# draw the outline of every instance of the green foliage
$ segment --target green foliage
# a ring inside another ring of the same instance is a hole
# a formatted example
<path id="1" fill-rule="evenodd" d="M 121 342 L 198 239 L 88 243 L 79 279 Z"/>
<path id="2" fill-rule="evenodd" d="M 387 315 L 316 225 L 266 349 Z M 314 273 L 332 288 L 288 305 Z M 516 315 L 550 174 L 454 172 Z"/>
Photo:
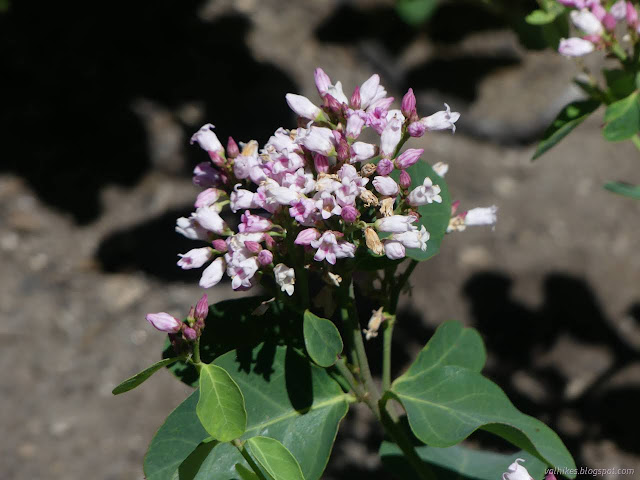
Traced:
<path id="1" fill-rule="evenodd" d="M 610 182 L 606 184 L 605 183 L 604 188 L 612 192 L 617 194 L 635 199 L 640 199 L 640 185 L 634 185 L 626 183 L 620 182 Z"/>
<path id="2" fill-rule="evenodd" d="M 205 429 L 213 438 L 222 442 L 230 441 L 239 437 L 244 433 L 247 425 L 247 415 L 242 393 L 237 385 L 227 372 L 221 367 L 211 364 L 204 364 L 200 367 L 199 390 L 200 394 L 196 410 L 197 415 Z"/>
<path id="3" fill-rule="evenodd" d="M 612 142 L 626 140 L 632 137 L 640 131 L 640 105 L 637 90 L 630 95 L 609 105 L 606 110 L 604 119 L 605 125 L 603 129 L 603 135 L 605 139 Z"/>
<path id="4" fill-rule="evenodd" d="M 533 160 L 538 158 L 554 146 L 580 124 L 600 106 L 600 102 L 596 100 L 587 100 L 574 102 L 565 106 L 553 122 L 545 132 L 543 138 L 540 142 L 532 159 Z"/>
<path id="5" fill-rule="evenodd" d="M 478 480 L 495 480 L 500 478 L 507 468 L 515 459 L 520 458 L 525 460 L 524 465 L 533 479 L 542 479 L 546 471 L 546 465 L 534 456 L 524 451 L 520 451 L 513 454 L 503 454 L 471 449 L 460 445 L 444 448 L 425 446 L 418 446 L 416 450 L 421 459 L 432 465 L 439 480 L 451 480 L 463 478 Z M 401 451 L 395 444 L 386 441 L 382 443 L 379 453 L 384 466 L 398 479 L 415 479 L 415 473 L 409 468 Z"/>
<path id="6" fill-rule="evenodd" d="M 527 23 L 538 26 L 551 24 L 562 14 L 566 11 L 566 8 L 554 0 L 543 0 L 541 3 L 542 8 L 534 11 L 527 15 L 525 19 Z"/>
<path id="7" fill-rule="evenodd" d="M 342 352 L 343 344 L 340 334 L 336 326 L 329 320 L 319 317 L 308 310 L 304 314 L 303 328 L 305 345 L 308 353 L 312 360 L 321 367 L 328 367 L 334 365 L 338 355 Z"/>
<path id="8" fill-rule="evenodd" d="M 406 249 L 406 257 L 419 261 L 427 260 L 435 255 L 439 252 L 440 245 L 446 233 L 451 215 L 451 197 L 446 182 L 443 177 L 439 176 L 427 162 L 423 161 L 419 161 L 407 170 L 413 180 L 409 190 L 412 190 L 421 185 L 426 177 L 430 178 L 434 185 L 440 186 L 441 190 L 442 203 L 434 203 L 417 207 L 421 217 L 416 224 L 418 227 L 424 225 L 426 229 L 431 235 L 427 243 L 427 248 L 424 252 L 418 249 Z M 391 175 L 398 182 L 400 171 L 394 170 Z"/>
<path id="9" fill-rule="evenodd" d="M 262 436 L 251 437 L 247 442 L 247 445 L 251 454 L 265 471 L 275 480 L 304 480 L 304 476 L 296 459 L 286 447 L 276 439 Z"/>
<path id="10" fill-rule="evenodd" d="M 121 383 L 113 389 L 112 394 L 117 395 L 127 392 L 135 388 L 144 382 L 156 372 L 162 368 L 170 365 L 180 360 L 180 357 L 173 357 L 164 359 L 152 365 L 146 369 L 131 377 Z"/>
<path id="11" fill-rule="evenodd" d="M 573 459 L 556 434 L 541 422 L 518 411 L 498 386 L 479 374 L 486 359 L 480 336 L 471 329 L 463 329 L 458 323 L 448 322 L 439 328 L 408 371 L 394 382 L 389 393 L 402 403 L 406 411 L 411 431 L 425 444 L 435 447 L 450 447 L 465 439 L 479 427 L 504 438 L 518 447 L 529 452 L 548 464 L 558 468 L 574 468 Z"/>
<path id="12" fill-rule="evenodd" d="M 240 476 L 240 480 L 259 480 L 259 477 L 252 471 L 247 468 L 243 465 L 239 463 L 235 465 L 235 468 L 239 476 Z"/>
<path id="13" fill-rule="evenodd" d="M 602 71 L 608 87 L 608 93 L 613 100 L 619 100 L 628 97 L 636 89 L 635 80 L 635 76 L 633 72 L 622 70 L 610 70 L 606 69 Z"/>
<path id="14" fill-rule="evenodd" d="M 427 21 L 434 12 L 438 4 L 438 0 L 398 0 L 396 6 L 396 10 L 400 18 L 408 24 L 413 26 L 417 26 Z"/>

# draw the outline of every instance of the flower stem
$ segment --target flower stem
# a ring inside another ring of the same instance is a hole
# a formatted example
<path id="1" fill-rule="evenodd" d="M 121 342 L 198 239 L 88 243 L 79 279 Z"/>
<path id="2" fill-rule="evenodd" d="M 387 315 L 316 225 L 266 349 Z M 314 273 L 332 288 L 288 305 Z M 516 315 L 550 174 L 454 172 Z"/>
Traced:
<path id="1" fill-rule="evenodd" d="M 392 340 L 393 330 L 395 322 L 395 316 L 390 316 L 383 324 L 383 361 L 382 384 L 383 392 L 390 388 L 391 380 L 391 362 Z"/>
<path id="2" fill-rule="evenodd" d="M 244 447 L 244 443 L 237 439 L 230 442 L 235 446 L 246 461 L 257 476 L 261 480 L 267 480 L 263 473 L 246 450 Z"/>
<path id="3" fill-rule="evenodd" d="M 201 363 L 200 354 L 200 337 L 197 337 L 194 343 L 193 348 L 193 362 L 197 364 Z"/>

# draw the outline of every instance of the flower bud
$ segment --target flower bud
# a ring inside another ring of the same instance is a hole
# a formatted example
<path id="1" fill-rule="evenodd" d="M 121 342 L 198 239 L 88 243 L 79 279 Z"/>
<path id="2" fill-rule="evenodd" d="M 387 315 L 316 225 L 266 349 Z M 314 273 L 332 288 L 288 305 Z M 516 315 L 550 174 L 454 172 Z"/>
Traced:
<path id="1" fill-rule="evenodd" d="M 318 67 L 314 72 L 314 78 L 316 86 L 320 96 L 324 96 L 328 90 L 331 85 L 331 81 L 328 75 L 324 71 L 323 69 Z"/>
<path id="2" fill-rule="evenodd" d="M 615 30 L 617 23 L 617 21 L 615 17 L 609 13 L 608 12 L 602 20 L 602 24 L 606 30 L 611 31 Z"/>
<path id="3" fill-rule="evenodd" d="M 275 245 L 276 243 L 274 239 L 271 235 L 265 234 L 264 236 L 264 240 L 267 247 L 267 248 L 272 249 Z"/>
<path id="4" fill-rule="evenodd" d="M 376 146 L 374 145 L 362 142 L 356 142 L 351 145 L 351 149 L 353 154 L 352 163 L 364 161 L 368 160 L 376 155 Z"/>
<path id="5" fill-rule="evenodd" d="M 627 0 L 626 5 L 626 20 L 629 25 L 634 28 L 637 28 L 638 24 L 638 13 L 633 3 Z"/>
<path id="6" fill-rule="evenodd" d="M 626 17 L 626 10 L 627 8 L 625 0 L 619 0 L 610 7 L 609 13 L 617 20 L 624 20 Z M 595 13 L 593 10 L 592 8 L 592 12 Z"/>
<path id="7" fill-rule="evenodd" d="M 331 95 L 330 94 L 326 94 L 323 98 L 325 107 L 327 110 L 335 114 L 340 114 L 342 109 L 342 104 Z"/>
<path id="8" fill-rule="evenodd" d="M 351 108 L 356 109 L 360 109 L 361 104 L 360 87 L 356 86 L 350 100 L 350 104 Z"/>
<path id="9" fill-rule="evenodd" d="M 378 255 L 382 255 L 384 252 L 384 247 L 381 242 L 377 233 L 371 227 L 367 227 L 364 231 L 365 239 L 367 247 L 372 250 L 374 254 Z"/>
<path id="10" fill-rule="evenodd" d="M 258 242 L 248 240 L 244 242 L 245 247 L 251 252 L 253 253 L 257 253 L 261 251 L 263 249 L 262 248 Z"/>
<path id="11" fill-rule="evenodd" d="M 387 257 L 392 260 L 403 259 L 406 255 L 406 250 L 403 244 L 397 241 L 386 241 L 384 245 L 384 252 Z"/>
<path id="12" fill-rule="evenodd" d="M 223 257 L 218 257 L 204 270 L 199 283 L 200 287 L 205 288 L 209 288 L 219 283 L 225 271 L 226 267 L 226 262 Z"/>
<path id="13" fill-rule="evenodd" d="M 227 157 L 232 158 L 233 158 L 237 157 L 240 153 L 239 148 L 237 144 L 234 139 L 230 136 L 229 135 L 227 146 Z"/>
<path id="14" fill-rule="evenodd" d="M 198 194 L 196 201 L 194 205 L 196 208 L 205 207 L 212 205 L 220 198 L 221 190 L 214 188 L 208 188 Z"/>
<path id="15" fill-rule="evenodd" d="M 400 174 L 399 182 L 400 186 L 404 189 L 408 189 L 411 185 L 412 180 L 409 173 L 406 170 L 402 170 Z"/>
<path id="16" fill-rule="evenodd" d="M 591 7 L 591 13 L 600 21 L 602 21 L 607 14 L 608 13 L 606 9 L 599 3 L 594 3 Z"/>
<path id="17" fill-rule="evenodd" d="M 558 49 L 559 53 L 565 56 L 572 57 L 577 57 L 585 55 L 594 51 L 595 47 L 591 41 L 576 37 L 566 39 L 561 39 Z"/>
<path id="18" fill-rule="evenodd" d="M 386 176 L 376 176 L 372 182 L 374 187 L 380 194 L 388 196 L 394 196 L 398 194 L 399 190 L 398 184 L 390 177 Z"/>
<path id="19" fill-rule="evenodd" d="M 416 149 L 410 148 L 405 151 L 396 158 L 395 162 L 396 166 L 400 169 L 405 169 L 415 164 L 423 153 L 425 149 Z"/>
<path id="20" fill-rule="evenodd" d="M 341 215 L 344 220 L 348 223 L 352 223 L 356 221 L 358 216 L 358 212 L 356 208 L 355 207 L 351 205 L 346 205 L 348 206 L 342 207 Z"/>
<path id="21" fill-rule="evenodd" d="M 381 218 L 375 222 L 375 226 L 378 231 L 393 233 L 402 233 L 416 229 L 417 228 L 411 224 L 418 219 L 413 215 L 404 216 L 400 215 L 393 215 L 393 216 Z"/>
<path id="22" fill-rule="evenodd" d="M 213 130 L 215 127 L 209 123 L 201 127 L 191 138 L 190 143 L 192 144 L 197 142 L 202 149 L 208 152 L 215 152 L 219 154 L 224 154 L 224 149 Z"/>
<path id="23" fill-rule="evenodd" d="M 161 331 L 168 333 L 176 333 L 181 330 L 182 323 L 178 320 L 172 316 L 167 313 L 163 312 L 157 313 L 151 313 L 146 315 L 146 319 L 152 326 Z"/>
<path id="24" fill-rule="evenodd" d="M 380 142 L 380 152 L 383 157 L 390 157 L 396 148 L 402 136 L 402 121 L 395 115 L 387 124 L 382 132 Z"/>
<path id="25" fill-rule="evenodd" d="M 273 260 L 273 255 L 271 251 L 264 249 L 260 251 L 258 255 L 258 259 L 259 263 L 263 266 L 271 264 Z"/>
<path id="26" fill-rule="evenodd" d="M 197 333 L 194 328 L 189 327 L 185 327 L 183 330 L 183 335 L 187 341 L 194 341 L 197 337 Z"/>
<path id="27" fill-rule="evenodd" d="M 329 161 L 327 157 L 323 155 L 315 152 L 313 156 L 315 169 L 319 173 L 327 173 L 329 170 Z"/>
<path id="28" fill-rule="evenodd" d="M 178 254 L 181 258 L 176 264 L 185 270 L 190 269 L 199 268 L 203 265 L 210 260 L 213 255 L 212 249 L 208 247 L 204 247 L 200 248 L 189 250 L 186 254 Z"/>
<path id="29" fill-rule="evenodd" d="M 336 150 L 337 154 L 338 161 L 343 162 L 348 161 L 350 157 L 350 148 L 347 141 L 343 136 L 339 142 Z"/>
<path id="30" fill-rule="evenodd" d="M 227 245 L 225 241 L 221 239 L 214 239 L 212 243 L 214 249 L 222 253 L 226 252 L 228 249 Z"/>
<path id="31" fill-rule="evenodd" d="M 379 162 L 376 169 L 378 174 L 384 176 L 385 176 L 389 175 L 394 168 L 394 165 L 392 161 L 388 159 L 384 158 L 379 161 Z"/>
<path id="32" fill-rule="evenodd" d="M 426 131 L 426 127 L 423 123 L 419 121 L 416 121 L 411 123 L 408 127 L 407 131 L 411 137 L 419 137 L 423 136 Z"/>
<path id="33" fill-rule="evenodd" d="M 409 118 L 416 110 L 416 99 L 414 94 L 412 88 L 409 88 L 407 92 L 404 96 L 402 100 L 401 108 L 402 114 Z"/>
<path id="34" fill-rule="evenodd" d="M 579 10 L 573 10 L 570 12 L 570 16 L 572 23 L 586 34 L 594 34 L 598 35 L 602 33 L 603 27 L 599 19 L 587 9 Z"/>
<path id="35" fill-rule="evenodd" d="M 215 152 L 208 152 L 210 158 L 212 163 L 216 166 L 218 167 L 222 167 L 225 165 L 226 161 L 222 156 Z"/>
<path id="36" fill-rule="evenodd" d="M 203 295 L 196 305 L 195 310 L 195 319 L 200 320 L 205 320 L 208 314 L 208 301 L 207 294 L 203 294 Z"/>
<path id="37" fill-rule="evenodd" d="M 552 471 L 548 471 L 545 476 L 544 480 L 557 480 L 555 475 Z"/>
<path id="38" fill-rule="evenodd" d="M 319 116 L 324 116 L 320 108 L 315 105 L 306 97 L 296 94 L 288 93 L 285 97 L 288 105 L 298 116 L 315 121 Z"/>
<path id="39" fill-rule="evenodd" d="M 313 228 L 308 228 L 298 233 L 296 240 L 293 242 L 298 245 L 309 245 L 320 237 L 320 233 L 317 229 Z"/>

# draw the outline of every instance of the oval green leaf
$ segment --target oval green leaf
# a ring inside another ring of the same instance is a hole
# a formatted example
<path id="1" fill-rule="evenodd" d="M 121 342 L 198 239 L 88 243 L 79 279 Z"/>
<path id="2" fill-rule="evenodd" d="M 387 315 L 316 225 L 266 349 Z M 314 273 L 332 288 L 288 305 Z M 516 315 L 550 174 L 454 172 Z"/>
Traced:
<path id="1" fill-rule="evenodd" d="M 532 158 L 533 161 L 538 158 L 553 147 L 579 125 L 600 106 L 600 102 L 595 100 L 587 100 L 583 101 L 578 101 L 565 106 L 545 132 Z"/>
<path id="2" fill-rule="evenodd" d="M 330 320 L 319 317 L 308 310 L 304 314 L 303 330 L 306 349 L 311 359 L 320 366 L 325 367 L 329 367 L 335 363 L 338 355 L 343 351 L 343 342 L 336 326 Z"/>
<path id="3" fill-rule="evenodd" d="M 428 369 L 423 375 L 418 372 L 412 376 L 397 380 L 392 386 L 391 391 L 405 408 L 412 431 L 425 444 L 437 447 L 447 447 L 455 445 L 466 438 L 477 429 L 483 428 L 503 437 L 508 441 L 536 456 L 546 463 L 556 468 L 576 468 L 573 459 L 558 436 L 542 422 L 517 410 L 498 386 L 475 371 L 452 365 L 447 365 Z"/>
<path id="4" fill-rule="evenodd" d="M 146 369 L 122 382 L 112 390 L 112 394 L 115 395 L 121 394 L 129 391 L 135 388 L 144 382 L 156 372 L 162 368 L 170 365 L 182 359 L 180 357 L 173 357 L 164 359 L 152 365 Z"/>
<path id="5" fill-rule="evenodd" d="M 467 478 L 477 480 L 493 480 L 500 479 L 503 473 L 507 471 L 507 467 L 518 458 L 525 460 L 524 465 L 533 479 L 542 479 L 546 472 L 546 465 L 534 456 L 524 451 L 520 451 L 513 454 L 504 454 L 472 449 L 459 445 L 446 448 L 441 448 L 426 446 L 420 446 L 415 448 L 418 455 L 423 461 L 432 465 L 439 480 Z M 398 478 L 410 480 L 415 479 L 415 473 L 410 468 L 399 447 L 393 443 L 384 441 L 379 452 L 383 465 Z"/>
<path id="6" fill-rule="evenodd" d="M 247 423 L 247 415 L 243 396 L 241 390 L 224 368 L 211 364 L 203 364 L 200 370 L 199 389 L 199 399 L 196 409 L 197 415 L 206 431 L 215 439 L 222 442 L 228 442 L 241 436 L 245 431 Z"/>
<path id="7" fill-rule="evenodd" d="M 626 183 L 620 182 L 610 182 L 606 184 L 605 183 L 604 188 L 614 193 L 625 196 L 635 199 L 640 199 L 640 185 L 634 185 Z"/>
<path id="8" fill-rule="evenodd" d="M 287 448 L 282 443 L 275 439 L 262 436 L 257 436 L 249 439 L 246 443 L 249 448 L 250 453 L 265 470 L 274 480 L 304 480 L 303 474 L 297 460 Z"/>
<path id="9" fill-rule="evenodd" d="M 607 108 L 604 119 L 605 125 L 603 129 L 603 135 L 606 140 L 614 142 L 618 141 L 627 140 L 640 131 L 640 103 L 638 100 L 638 92 L 635 92 L 627 97 L 611 104 Z"/>
<path id="10" fill-rule="evenodd" d="M 257 474 L 243 465 L 239 463 L 235 465 L 235 468 L 237 472 L 241 479 L 242 480 L 260 480 Z"/>

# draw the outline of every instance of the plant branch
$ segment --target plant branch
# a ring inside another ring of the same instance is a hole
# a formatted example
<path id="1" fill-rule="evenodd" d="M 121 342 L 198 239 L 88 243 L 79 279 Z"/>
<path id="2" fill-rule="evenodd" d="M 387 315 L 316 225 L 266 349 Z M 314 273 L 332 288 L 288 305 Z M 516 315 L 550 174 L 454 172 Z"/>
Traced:
<path id="1" fill-rule="evenodd" d="M 200 337 L 197 337 L 194 343 L 193 348 L 193 362 L 197 364 L 201 363 L 200 354 Z"/>
<path id="2" fill-rule="evenodd" d="M 236 439 L 231 442 L 238 450 L 243 457 L 260 480 L 267 480 L 263 473 L 246 450 L 244 447 L 244 443 Z"/>
<path id="3" fill-rule="evenodd" d="M 392 340 L 393 330 L 395 322 L 395 314 L 384 321 L 383 326 L 383 362 L 382 385 L 383 392 L 390 388 L 391 380 L 391 362 Z"/>

